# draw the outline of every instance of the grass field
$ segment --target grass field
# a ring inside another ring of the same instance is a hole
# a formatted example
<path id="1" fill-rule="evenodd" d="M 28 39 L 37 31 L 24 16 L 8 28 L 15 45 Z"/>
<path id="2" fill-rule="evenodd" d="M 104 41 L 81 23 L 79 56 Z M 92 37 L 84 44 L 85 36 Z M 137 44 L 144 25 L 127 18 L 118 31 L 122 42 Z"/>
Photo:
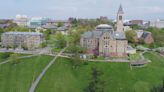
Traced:
<path id="1" fill-rule="evenodd" d="M 87 64 L 83 65 L 82 65 L 77 69 L 73 69 L 69 59 L 59 58 L 55 64 L 51 67 L 41 81 L 36 91 L 37 92 L 84 92 L 84 90 L 83 89 L 87 87 L 90 81 L 91 75 L 91 71 L 92 67 L 95 67 L 103 73 L 100 79 L 104 82 L 104 92 L 151 92 L 149 91 L 153 86 L 157 86 L 162 83 L 162 80 L 164 76 L 164 58 L 155 53 L 147 53 L 146 52 L 145 57 L 150 59 L 152 62 L 145 67 L 143 68 L 133 69 L 131 70 L 128 63 L 101 63 L 91 62 Z"/>
<path id="2" fill-rule="evenodd" d="M 11 64 L 12 63 L 8 63 L 1 65 L 0 66 L 0 92 L 28 92 L 29 89 L 32 83 L 38 75 L 48 63 L 52 58 L 53 57 L 47 56 L 40 56 L 36 57 L 32 57 L 27 59 L 28 58 L 24 59 L 21 59 L 19 63 L 15 65 Z"/>
<path id="3" fill-rule="evenodd" d="M 162 79 L 164 78 L 164 58 L 159 55 L 160 54 L 154 53 L 147 53 L 146 52 L 145 57 L 150 59 L 152 62 L 147 65 L 146 67 L 142 68 L 135 68 L 131 70 L 128 63 L 109 63 L 91 62 L 83 64 L 78 68 L 77 69 L 73 69 L 71 62 L 71 60 L 63 58 L 58 58 L 56 63 L 51 67 L 43 78 L 40 82 L 37 88 L 36 92 L 84 92 L 84 89 L 89 85 L 91 77 L 92 68 L 95 67 L 100 71 L 102 72 L 102 74 L 100 78 L 100 80 L 104 82 L 103 87 L 104 85 L 104 92 L 151 92 L 149 91 L 153 86 L 157 86 L 162 83 Z M 26 59 L 21 59 L 21 61 L 16 65 L 10 64 L 12 63 L 8 63 L 1 65 L 0 66 L 0 92 L 28 92 L 29 88 L 31 84 L 35 79 L 48 62 L 53 58 L 49 56 L 41 56 L 39 57 L 34 57 Z"/>

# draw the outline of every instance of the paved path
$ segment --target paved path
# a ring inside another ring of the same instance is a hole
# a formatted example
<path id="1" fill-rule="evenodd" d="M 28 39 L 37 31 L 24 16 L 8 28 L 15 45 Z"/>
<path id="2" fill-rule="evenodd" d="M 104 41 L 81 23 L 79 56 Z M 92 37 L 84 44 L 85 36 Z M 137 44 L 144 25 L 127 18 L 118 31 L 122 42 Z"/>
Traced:
<path id="1" fill-rule="evenodd" d="M 38 54 L 36 55 L 32 55 L 19 57 L 17 58 L 21 59 L 25 58 L 29 58 L 40 55 Z M 0 65 L 10 62 L 10 60 L 6 60 L 6 61 L 0 63 Z"/>
<path id="2" fill-rule="evenodd" d="M 0 63 L 0 65 L 4 64 L 9 62 L 9 60 L 7 60 L 5 61 Z"/>
<path id="3" fill-rule="evenodd" d="M 148 52 L 146 49 L 145 51 L 140 53 L 141 60 L 145 60 L 144 53 Z"/>
<path id="4" fill-rule="evenodd" d="M 30 89 L 29 88 L 29 92 L 35 92 L 35 90 L 40 81 L 45 74 L 46 72 L 52 65 L 60 55 L 64 52 L 66 48 L 64 48 L 64 49 L 60 51 L 61 52 L 57 54 L 51 62 L 50 60 L 50 62 L 44 69 L 40 74 L 38 77 L 33 83 Z"/>
<path id="5" fill-rule="evenodd" d="M 88 59 L 88 61 L 93 62 L 131 62 L 128 60 L 122 60 L 120 59 L 116 60 L 118 59 L 108 60 L 100 60 Z"/>

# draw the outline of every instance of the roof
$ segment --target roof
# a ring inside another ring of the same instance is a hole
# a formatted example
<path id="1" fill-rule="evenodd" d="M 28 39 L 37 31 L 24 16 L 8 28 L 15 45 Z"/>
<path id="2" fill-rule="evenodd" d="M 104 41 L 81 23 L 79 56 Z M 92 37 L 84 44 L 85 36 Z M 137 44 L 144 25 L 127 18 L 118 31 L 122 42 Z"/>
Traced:
<path id="1" fill-rule="evenodd" d="M 132 46 L 128 45 L 127 48 L 127 50 L 134 50 L 134 48 Z"/>
<path id="2" fill-rule="evenodd" d="M 42 28 L 49 29 L 57 29 L 57 26 L 53 25 L 45 25 L 41 27 L 44 27 Z"/>
<path id="3" fill-rule="evenodd" d="M 105 31 L 100 31 L 94 30 L 96 31 L 91 31 L 85 32 L 82 36 L 82 37 L 87 38 L 100 38 L 101 36 L 104 32 Z M 110 34 L 114 39 L 121 40 L 125 40 L 126 38 L 125 33 L 123 32 L 115 32 Z"/>
<path id="4" fill-rule="evenodd" d="M 82 37 L 87 38 L 100 38 L 103 32 L 101 31 L 87 31 L 89 32 L 85 32 L 82 36 Z"/>
<path id="5" fill-rule="evenodd" d="M 126 39 L 125 32 L 114 32 L 114 31 L 111 25 L 105 24 L 101 24 L 97 26 L 96 29 L 96 30 L 85 32 L 82 36 L 82 37 L 87 38 L 100 38 L 103 33 L 105 32 L 109 32 L 110 34 L 109 35 L 113 38 L 119 40 L 125 40 Z"/>
<path id="6" fill-rule="evenodd" d="M 145 39 L 145 38 L 151 34 L 150 32 L 143 32 L 143 33 L 141 37 Z"/>
<path id="7" fill-rule="evenodd" d="M 137 33 L 137 37 L 140 38 L 141 38 L 144 32 L 143 30 L 136 30 L 135 32 Z"/>
<path id="8" fill-rule="evenodd" d="M 107 24 L 101 24 L 96 27 L 97 28 L 112 28 L 112 26 Z"/>
<path id="9" fill-rule="evenodd" d="M 115 39 L 120 40 L 125 40 L 126 39 L 125 32 L 115 32 L 113 35 Z"/>
<path id="10" fill-rule="evenodd" d="M 43 33 L 33 32 L 6 32 L 2 34 L 4 34 L 11 35 L 9 34 L 18 35 L 43 35 Z"/>
<path id="11" fill-rule="evenodd" d="M 58 27 L 57 30 L 60 31 L 64 31 L 68 30 L 68 27 L 64 26 L 60 27 Z"/>
<path id="12" fill-rule="evenodd" d="M 9 24 L 0 24 L 0 28 L 4 28 L 9 26 Z"/>
<path id="13" fill-rule="evenodd" d="M 124 13 L 122 6 L 121 4 L 118 11 L 118 13 Z"/>
<path id="14" fill-rule="evenodd" d="M 130 62 L 131 65 L 143 65 L 149 63 L 145 60 L 141 60 L 134 62 Z"/>
<path id="15" fill-rule="evenodd" d="M 113 33 L 113 27 L 111 25 L 105 24 L 101 24 L 97 26 L 96 25 L 96 30 L 99 31 L 112 31 Z"/>

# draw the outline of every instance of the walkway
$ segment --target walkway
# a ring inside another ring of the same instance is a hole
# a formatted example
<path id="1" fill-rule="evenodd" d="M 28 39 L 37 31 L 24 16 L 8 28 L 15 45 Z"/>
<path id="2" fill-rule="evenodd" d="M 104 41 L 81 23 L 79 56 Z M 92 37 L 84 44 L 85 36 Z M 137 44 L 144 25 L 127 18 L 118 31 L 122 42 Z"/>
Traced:
<path id="1" fill-rule="evenodd" d="M 107 60 L 97 60 L 93 59 L 89 59 L 86 61 L 95 62 L 126 62 L 124 63 L 129 62 L 131 61 L 128 60 L 123 60 L 119 59 Z"/>
<path id="2" fill-rule="evenodd" d="M 35 90 L 40 81 L 45 74 L 47 70 L 51 67 L 59 56 L 64 52 L 66 48 L 64 48 L 64 49 L 60 51 L 61 52 L 57 54 L 59 55 L 56 55 L 52 61 L 50 61 L 50 62 L 44 69 L 40 74 L 38 77 L 33 83 L 29 91 L 30 92 L 35 92 Z"/>
<path id="3" fill-rule="evenodd" d="M 149 51 L 146 50 L 145 51 L 140 53 L 141 60 L 145 60 L 144 54 Z"/>
<path id="4" fill-rule="evenodd" d="M 21 59 L 25 58 L 29 58 L 40 55 L 38 54 L 36 55 L 32 55 L 19 57 L 17 58 Z M 0 65 L 5 64 L 9 62 L 10 62 L 10 60 L 6 60 L 6 61 L 0 63 Z"/>

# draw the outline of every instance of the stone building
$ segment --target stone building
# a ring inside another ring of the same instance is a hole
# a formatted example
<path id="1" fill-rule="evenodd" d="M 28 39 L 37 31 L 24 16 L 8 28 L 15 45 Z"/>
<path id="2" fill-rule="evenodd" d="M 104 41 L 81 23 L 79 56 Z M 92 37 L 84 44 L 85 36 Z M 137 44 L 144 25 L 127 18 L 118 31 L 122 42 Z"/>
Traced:
<path id="1" fill-rule="evenodd" d="M 43 41 L 44 41 L 44 37 L 42 33 L 30 32 L 6 32 L 2 34 L 1 38 L 2 42 L 2 46 L 8 48 L 10 47 L 15 48 L 19 48 L 17 47 L 31 49 L 38 48 Z"/>
<path id="2" fill-rule="evenodd" d="M 103 24 L 97 26 L 95 30 L 86 32 L 81 36 L 81 41 L 80 39 L 81 46 L 86 48 L 87 49 L 87 53 L 92 54 L 103 56 L 125 56 L 127 55 L 127 51 L 128 41 L 126 39 L 125 34 L 123 30 L 124 26 L 123 28 L 123 15 L 124 13 L 121 5 L 117 14 L 117 23 L 116 27 L 117 25 L 116 31 L 114 31 L 112 26 L 111 25 Z"/>

